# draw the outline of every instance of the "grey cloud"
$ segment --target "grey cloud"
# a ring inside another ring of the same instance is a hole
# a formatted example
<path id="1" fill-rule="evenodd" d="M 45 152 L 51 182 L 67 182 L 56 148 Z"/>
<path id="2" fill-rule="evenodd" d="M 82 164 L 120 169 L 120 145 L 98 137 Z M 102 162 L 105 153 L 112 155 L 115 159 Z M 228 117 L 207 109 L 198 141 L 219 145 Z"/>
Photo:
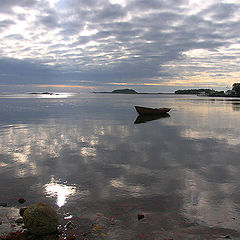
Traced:
<path id="1" fill-rule="evenodd" d="M 2 20 L 4 21 L 0 21 L 0 30 L 3 30 L 7 28 L 11 25 L 14 25 L 16 23 L 14 21 L 10 20 Z"/>
<path id="2" fill-rule="evenodd" d="M 92 37 L 86 36 L 80 36 L 77 41 L 76 40 L 73 44 L 69 45 L 72 47 L 76 47 L 80 45 L 85 44 L 92 40 Z"/>
<path id="3" fill-rule="evenodd" d="M 101 23 L 97 26 L 102 30 L 90 37 L 85 37 L 84 42 L 92 40 L 98 40 L 102 39 L 103 45 L 98 47 L 98 52 L 109 52 L 111 56 L 121 54 L 121 46 L 124 46 L 125 49 L 129 50 L 129 58 L 127 62 L 111 69 L 118 72 L 117 69 L 124 71 L 132 76 L 135 75 L 128 69 L 128 65 L 132 65 L 132 69 L 141 68 L 140 63 L 136 65 L 136 61 L 141 61 L 143 66 L 147 63 L 143 62 L 148 58 L 148 60 L 154 68 L 149 68 L 148 76 L 157 76 L 159 74 L 160 65 L 169 61 L 177 60 L 182 58 L 182 52 L 197 48 L 214 49 L 227 43 L 222 41 L 222 34 L 213 32 L 215 31 L 217 25 L 209 21 L 204 20 L 201 15 L 197 16 L 187 16 L 180 12 L 167 11 L 162 7 L 166 7 L 170 3 L 166 2 L 161 2 L 162 11 L 159 13 L 150 14 L 143 17 L 134 18 L 131 23 L 119 22 L 108 23 L 108 24 Z M 156 8 L 156 6 L 160 7 L 160 3 L 156 1 L 150 1 L 148 4 L 148 8 Z M 139 2 L 134 2 L 137 7 L 144 9 L 146 2 L 141 1 Z M 103 39 L 110 36 L 114 37 L 113 44 L 108 39 L 105 43 Z M 140 36 L 139 40 L 141 40 L 142 44 L 137 42 L 136 36 Z M 110 51 L 114 49 L 118 49 L 118 53 Z M 178 27 L 173 26 L 177 22 L 179 22 Z M 152 42 L 147 44 L 144 40 Z M 138 59 L 133 55 L 138 54 Z M 146 76 L 147 72 L 146 70 L 143 76 Z M 187 2 L 181 1 L 182 5 Z M 166 31 L 161 30 L 170 30 L 170 32 Z"/>
<path id="4" fill-rule="evenodd" d="M 215 74 L 210 76 L 217 77 L 223 77 L 227 75 L 224 74 Z"/>
<path id="5" fill-rule="evenodd" d="M 56 76 L 57 71 L 48 67 L 44 66 L 40 64 L 37 64 L 29 60 L 19 60 L 8 58 L 1 58 L 0 61 L 0 80 L 1 84 L 15 84 L 19 83 L 19 80 L 22 84 L 31 83 L 35 83 L 48 82 L 55 74 Z"/>
<path id="6" fill-rule="evenodd" d="M 205 15 L 206 15 L 210 14 L 214 19 L 219 20 L 224 20 L 233 16 L 236 11 L 239 10 L 239 5 L 235 4 L 222 3 L 218 3 L 213 5 L 209 8 L 205 10 L 200 14 Z"/>
<path id="7" fill-rule="evenodd" d="M 100 26 L 101 28 L 106 29 L 113 29 L 124 30 L 128 29 L 127 30 L 131 28 L 133 28 L 133 24 L 129 22 L 121 22 L 117 21 L 119 22 L 106 23 L 102 23 Z"/>
<path id="8" fill-rule="evenodd" d="M 122 7 L 120 5 L 116 4 L 108 4 L 101 9 L 96 11 L 93 18 L 94 21 L 101 21 L 113 19 L 115 20 L 120 17 L 122 17 L 126 15 L 126 13 Z"/>
<path id="9" fill-rule="evenodd" d="M 49 16 L 44 16 L 40 17 L 39 22 L 46 26 L 47 28 L 51 28 L 53 29 L 57 27 L 58 27 L 58 20 L 56 15 L 47 15 Z"/>
<path id="10" fill-rule="evenodd" d="M 80 73 L 79 70 L 81 69 L 74 69 L 67 71 L 61 70 L 61 66 L 49 67 L 43 65 L 39 63 L 35 63 L 28 60 L 19 60 L 6 58 L 2 58 L 0 61 L 0 80 L 1 84 L 15 84 L 19 83 L 19 81 L 23 84 L 65 84 L 72 79 L 81 79 L 90 80 L 97 84 L 97 82 L 107 83 L 111 82 L 116 81 L 120 82 L 129 78 L 133 78 L 133 81 L 141 82 L 141 78 L 142 79 L 154 76 L 159 69 L 158 65 L 146 58 L 145 61 L 141 61 L 133 58 L 128 61 L 123 61 L 123 62 L 114 64 L 114 66 L 103 68 L 95 66 L 93 69 L 83 69 Z M 84 60 L 89 62 L 92 58 L 85 58 Z"/>
<path id="11" fill-rule="evenodd" d="M 22 1 L 16 0 L 6 0 L 8 1 L 3 0 L 1 1 L 0 2 L 0 12 L 11 12 L 13 7 L 17 6 L 26 7 L 33 7 L 36 3 L 36 1 L 30 0 L 20 0 Z"/>
<path id="12" fill-rule="evenodd" d="M 143 10 L 141 11 L 156 10 L 164 10 L 168 9 L 175 10 L 181 10 L 180 7 L 185 4 L 188 4 L 188 0 L 177 0 L 179 1 L 173 0 L 164 0 L 160 1 L 156 0 L 148 0 L 150 1 L 142 0 L 131 0 L 133 1 L 128 1 L 127 8 L 128 10 L 132 11 L 136 11 Z"/>
<path id="13" fill-rule="evenodd" d="M 127 6 L 128 9 L 131 10 L 136 10 L 134 11 L 141 9 L 147 10 L 148 9 L 157 9 L 162 7 L 163 6 L 162 2 L 161 2 L 157 0 L 146 1 L 144 0 L 133 0 L 135 1 L 130 1 L 130 2 Z"/>
<path id="14" fill-rule="evenodd" d="M 25 48 L 21 51 L 26 51 L 26 52 L 31 50 L 31 48 L 29 47 Z"/>
<path id="15" fill-rule="evenodd" d="M 68 0 L 70 1 L 66 1 L 65 6 L 68 12 L 68 16 L 71 16 L 76 21 L 80 23 L 86 23 L 84 22 L 91 23 L 91 22 L 95 24 L 103 21 L 107 19 L 115 19 L 120 17 L 125 16 L 126 13 L 121 5 L 116 4 L 112 4 L 105 0 L 92 1 L 92 0 L 88 1 L 78 0 Z"/>
<path id="16" fill-rule="evenodd" d="M 19 21 L 23 21 L 26 20 L 27 17 L 26 14 L 18 14 L 17 16 Z"/>
<path id="17" fill-rule="evenodd" d="M 215 49 L 220 46 L 222 46 L 228 44 L 228 42 L 226 38 L 225 41 L 222 41 L 225 33 L 220 29 L 217 27 L 221 27 L 219 25 L 210 21 L 208 21 L 204 20 L 201 16 L 191 16 L 189 17 L 185 17 L 181 24 L 177 27 L 173 27 L 171 35 L 172 35 L 170 39 L 173 40 L 174 44 L 179 44 L 179 46 L 185 46 L 184 49 L 204 48 L 205 49 Z"/>
<path id="18" fill-rule="evenodd" d="M 94 36 L 98 38 L 99 37 L 115 37 L 117 41 L 128 44 L 128 41 L 132 41 L 131 40 L 135 41 L 136 36 L 141 33 L 141 30 L 135 29 L 127 29 L 123 30 L 115 29 L 113 31 L 113 29 L 109 31 L 105 31 L 97 33 L 97 34 Z"/>
<path id="19" fill-rule="evenodd" d="M 105 4 L 106 4 L 106 0 L 87 0 L 89 1 L 81 0 L 70 0 L 65 3 L 67 7 L 72 8 L 78 10 L 84 8 L 90 8 L 102 6 Z"/>
<path id="20" fill-rule="evenodd" d="M 7 39 L 19 40 L 23 40 L 24 38 L 22 35 L 18 34 L 12 34 L 5 37 Z"/>
<path id="21" fill-rule="evenodd" d="M 84 24 L 79 21 L 73 22 L 69 22 L 71 21 L 67 22 L 61 23 L 61 28 L 60 35 L 61 35 L 66 39 L 67 39 L 72 36 L 75 35 L 77 35 L 80 31 L 84 29 Z"/>
<path id="22" fill-rule="evenodd" d="M 139 34 L 140 34 L 142 30 L 134 27 L 131 23 L 121 22 L 113 22 L 111 23 L 103 23 L 98 25 L 99 32 L 92 36 L 95 39 L 103 39 L 109 37 L 114 37 L 115 39 L 115 43 L 118 44 L 117 42 L 119 41 L 122 42 L 126 42 L 133 39 Z M 108 40 L 109 42 L 112 40 Z"/>
<path id="23" fill-rule="evenodd" d="M 100 24 L 106 21 L 114 21 L 119 18 L 125 16 L 125 12 L 123 8 L 119 5 L 106 3 L 106 1 L 83 1 L 78 1 L 73 7 L 71 1 L 67 2 L 68 12 L 68 16 L 62 15 L 59 21 L 58 27 L 61 27 L 61 35 L 67 38 L 73 35 L 77 35 L 80 31 L 86 28 L 89 30 L 98 28 Z M 71 15 L 71 20 L 68 20 L 68 18 Z"/>
<path id="24" fill-rule="evenodd" d="M 67 46 L 64 44 L 54 44 L 56 45 L 52 45 L 48 48 L 51 49 L 56 49 Z"/>

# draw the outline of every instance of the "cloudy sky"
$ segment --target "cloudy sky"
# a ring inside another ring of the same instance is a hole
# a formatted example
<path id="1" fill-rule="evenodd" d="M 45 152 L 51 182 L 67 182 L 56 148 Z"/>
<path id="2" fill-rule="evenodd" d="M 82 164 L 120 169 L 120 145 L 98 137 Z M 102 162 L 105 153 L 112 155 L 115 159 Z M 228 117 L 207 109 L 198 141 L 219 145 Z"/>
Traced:
<path id="1" fill-rule="evenodd" d="M 170 92 L 177 89 L 202 87 L 226 90 L 227 85 L 230 89 L 233 82 L 240 82 L 240 0 L 91 0 L 0 0 L 0 91 L 12 89 L 53 89 L 73 91 L 98 91 L 111 90 L 119 88 L 132 88 L 138 91 L 159 92 Z"/>

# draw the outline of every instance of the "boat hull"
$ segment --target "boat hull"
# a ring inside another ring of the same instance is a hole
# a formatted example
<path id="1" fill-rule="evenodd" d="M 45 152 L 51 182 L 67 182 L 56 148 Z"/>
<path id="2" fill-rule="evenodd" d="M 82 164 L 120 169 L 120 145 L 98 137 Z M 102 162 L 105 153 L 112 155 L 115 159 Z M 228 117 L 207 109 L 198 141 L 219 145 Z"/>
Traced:
<path id="1" fill-rule="evenodd" d="M 135 106 L 135 108 L 139 115 L 158 115 L 169 112 L 172 109 L 168 108 L 149 108 L 145 107 Z"/>

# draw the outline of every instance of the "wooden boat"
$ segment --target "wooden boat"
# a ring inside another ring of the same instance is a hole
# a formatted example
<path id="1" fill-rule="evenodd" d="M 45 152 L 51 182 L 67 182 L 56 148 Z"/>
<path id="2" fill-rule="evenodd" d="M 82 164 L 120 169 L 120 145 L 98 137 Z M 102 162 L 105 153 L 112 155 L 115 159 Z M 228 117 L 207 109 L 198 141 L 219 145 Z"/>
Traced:
<path id="1" fill-rule="evenodd" d="M 145 107 L 135 106 L 135 108 L 139 115 L 157 115 L 169 112 L 172 109 L 168 108 L 149 108 Z"/>

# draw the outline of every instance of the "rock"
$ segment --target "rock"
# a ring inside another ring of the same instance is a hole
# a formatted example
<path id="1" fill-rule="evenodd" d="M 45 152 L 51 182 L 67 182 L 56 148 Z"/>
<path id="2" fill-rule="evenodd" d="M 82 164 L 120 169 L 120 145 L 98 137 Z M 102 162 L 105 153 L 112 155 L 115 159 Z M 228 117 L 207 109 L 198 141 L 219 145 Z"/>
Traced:
<path id="1" fill-rule="evenodd" d="M 20 204 L 23 204 L 26 200 L 22 198 L 19 198 L 18 201 Z"/>
<path id="2" fill-rule="evenodd" d="M 23 221 L 28 231 L 33 234 L 41 236 L 48 235 L 52 234 L 57 231 L 58 222 L 58 218 L 57 214 L 53 208 L 49 205 L 45 203 L 38 203 L 30 206 L 24 211 L 23 216 Z"/>
<path id="3" fill-rule="evenodd" d="M 22 207 L 24 208 L 20 208 L 19 212 L 20 216 L 24 217 L 23 216 L 24 212 L 27 208 L 28 207 Z"/>
<path id="4" fill-rule="evenodd" d="M 142 214 L 138 214 L 138 220 L 140 220 L 144 218 L 144 215 Z"/>
<path id="5" fill-rule="evenodd" d="M 115 225 L 116 223 L 115 219 L 114 218 L 110 218 L 110 220 L 109 220 L 111 224 L 111 225 Z"/>
<path id="6" fill-rule="evenodd" d="M 15 220 L 15 223 L 20 224 L 24 223 L 23 222 L 23 218 L 19 218 Z"/>
<path id="7" fill-rule="evenodd" d="M 7 203 L 0 203 L 0 206 L 5 207 L 7 206 Z"/>
<path id="8" fill-rule="evenodd" d="M 64 227 L 67 229 L 72 229 L 72 222 L 70 220 Z"/>

